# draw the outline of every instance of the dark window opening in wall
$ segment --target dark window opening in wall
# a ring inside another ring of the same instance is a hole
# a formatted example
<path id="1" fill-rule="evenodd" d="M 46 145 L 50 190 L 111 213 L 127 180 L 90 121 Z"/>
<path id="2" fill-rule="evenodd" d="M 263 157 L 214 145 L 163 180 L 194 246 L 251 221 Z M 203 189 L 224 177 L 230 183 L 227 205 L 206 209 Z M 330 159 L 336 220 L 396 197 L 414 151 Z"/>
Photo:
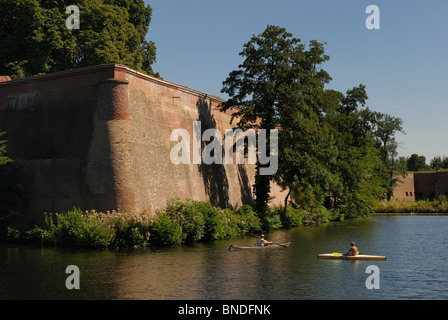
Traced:
<path id="1" fill-rule="evenodd" d="M 406 192 L 406 196 L 409 196 L 409 194 L 410 193 Z"/>
<path id="2" fill-rule="evenodd" d="M 410 194 L 411 198 L 413 195 L 411 191 Z"/>

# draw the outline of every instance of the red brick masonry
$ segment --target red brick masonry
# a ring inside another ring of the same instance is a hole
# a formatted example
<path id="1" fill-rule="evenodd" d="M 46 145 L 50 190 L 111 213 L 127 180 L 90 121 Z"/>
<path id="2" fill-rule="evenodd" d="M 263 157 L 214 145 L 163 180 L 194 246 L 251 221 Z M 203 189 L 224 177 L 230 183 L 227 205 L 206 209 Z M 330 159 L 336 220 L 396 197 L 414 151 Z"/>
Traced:
<path id="1" fill-rule="evenodd" d="M 448 171 L 439 171 L 437 172 L 421 172 L 409 173 L 398 186 L 394 189 L 394 200 L 407 200 L 409 201 L 420 200 L 431 198 L 436 198 L 440 195 L 448 195 Z"/>
<path id="2" fill-rule="evenodd" d="M 170 141 L 170 131 L 181 128 L 187 129 L 193 137 L 192 123 L 201 120 L 203 129 L 216 128 L 224 135 L 224 130 L 234 128 L 229 122 L 231 114 L 220 112 L 217 108 L 222 100 L 183 86 L 149 76 L 122 65 L 107 64 L 10 81 L 6 78 L 0 84 L 0 132 L 6 130 L 9 150 L 23 162 L 26 179 L 24 187 L 26 197 L 20 209 L 28 218 L 41 218 L 44 212 L 63 212 L 76 206 L 86 209 L 107 210 L 118 209 L 138 211 L 148 209 L 152 212 L 165 206 L 167 200 L 174 197 L 207 200 L 222 207 L 230 207 L 252 201 L 253 165 L 187 165 L 173 165 L 170 160 L 170 150 L 176 143 Z M 273 184 L 273 194 L 279 203 L 287 195 Z"/>

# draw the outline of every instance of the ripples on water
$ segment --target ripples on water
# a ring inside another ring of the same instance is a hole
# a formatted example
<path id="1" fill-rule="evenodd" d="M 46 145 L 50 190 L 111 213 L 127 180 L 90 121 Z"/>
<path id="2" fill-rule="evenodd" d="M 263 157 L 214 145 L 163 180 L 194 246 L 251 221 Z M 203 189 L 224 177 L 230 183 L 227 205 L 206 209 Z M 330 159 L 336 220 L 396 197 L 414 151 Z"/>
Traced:
<path id="1" fill-rule="evenodd" d="M 448 279 L 446 271 L 448 239 L 448 217 L 416 216 L 395 217 L 381 217 L 275 232 L 268 235 L 270 239 L 278 242 L 293 241 L 289 248 L 243 251 L 227 251 L 229 245 L 253 245 L 254 238 L 243 238 L 190 246 L 156 250 L 145 249 L 131 250 L 73 250 L 15 245 L 0 245 L 0 299 L 242 299 L 296 300 L 306 299 L 448 299 Z M 315 256 L 319 253 L 346 252 L 352 240 L 356 241 L 360 251 L 367 254 L 386 255 L 388 261 L 354 261 L 320 260 Z M 65 268 L 69 265 L 78 265 L 81 272 L 81 290 L 67 290 L 65 286 Z M 380 290 L 368 290 L 365 285 L 367 277 L 366 268 L 370 264 L 378 265 L 380 272 Z"/>

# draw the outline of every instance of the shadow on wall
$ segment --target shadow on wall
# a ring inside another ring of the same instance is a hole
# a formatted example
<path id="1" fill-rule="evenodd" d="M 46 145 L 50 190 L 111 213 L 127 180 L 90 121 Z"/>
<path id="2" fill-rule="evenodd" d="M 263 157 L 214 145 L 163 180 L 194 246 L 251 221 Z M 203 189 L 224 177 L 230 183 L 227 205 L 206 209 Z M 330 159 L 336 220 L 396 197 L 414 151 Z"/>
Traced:
<path id="1" fill-rule="evenodd" d="M 199 166 L 199 171 L 202 177 L 205 188 L 205 191 L 211 203 L 215 206 L 222 208 L 231 208 L 234 206 L 230 203 L 229 188 L 229 182 L 224 164 L 218 164 L 214 163 L 210 164 L 205 164 L 203 161 Z M 197 105 L 199 117 L 198 121 L 201 121 L 201 137 L 207 129 L 216 129 L 217 125 L 211 109 L 213 107 L 203 98 L 198 98 Z M 252 190 L 249 177 L 246 166 L 243 164 L 238 164 L 238 179 L 241 195 L 241 202 L 244 204 L 253 204 Z M 212 143 L 214 138 L 211 138 L 210 142 L 201 141 L 201 148 L 203 151 L 207 144 Z M 221 153 L 224 158 L 224 154 L 224 140 L 221 145 Z M 212 152 L 210 155 L 215 156 Z"/>
<path id="2" fill-rule="evenodd" d="M 205 187 L 205 191 L 209 198 L 212 205 L 222 208 L 230 208 L 229 193 L 229 184 L 225 168 L 223 164 L 215 164 L 217 163 L 206 164 L 202 161 L 199 167 L 199 171 L 202 177 Z M 199 116 L 199 121 L 201 121 L 201 137 L 207 129 L 216 129 L 216 121 L 211 111 L 211 105 L 203 98 L 198 98 L 197 105 Z M 213 140 L 209 142 L 201 141 L 201 149 L 203 150 L 207 144 L 211 143 Z"/>
<path id="3" fill-rule="evenodd" d="M 246 166 L 242 164 L 238 164 L 239 181 L 241 192 L 241 199 L 244 205 L 245 204 L 254 205 L 254 200 L 252 192 L 252 188 L 250 184 L 250 180 L 248 175 L 247 172 Z"/>

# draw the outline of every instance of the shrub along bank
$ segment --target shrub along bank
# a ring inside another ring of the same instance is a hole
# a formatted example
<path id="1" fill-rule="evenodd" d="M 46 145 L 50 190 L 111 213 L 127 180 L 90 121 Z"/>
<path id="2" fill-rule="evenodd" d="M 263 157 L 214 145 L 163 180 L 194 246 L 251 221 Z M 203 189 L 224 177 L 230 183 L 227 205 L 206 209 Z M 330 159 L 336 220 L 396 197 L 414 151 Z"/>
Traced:
<path id="1" fill-rule="evenodd" d="M 183 201 L 175 199 L 169 201 L 164 210 L 159 210 L 153 218 L 148 212 L 135 213 L 114 211 L 104 213 L 92 211 L 85 212 L 76 208 L 62 214 L 47 214 L 44 222 L 38 225 L 31 226 L 21 223 L 11 223 L 3 227 L 3 240 L 14 242 L 35 242 L 47 245 L 100 248 L 119 247 L 169 246 L 202 241 L 209 241 L 229 238 L 284 228 L 290 228 L 303 225 L 323 223 L 332 220 L 331 214 L 324 208 L 305 210 L 294 204 L 288 205 L 286 212 L 282 206 L 274 206 L 262 214 L 258 214 L 248 205 L 244 205 L 234 210 L 217 208 L 207 202 L 189 200 Z"/>
<path id="2" fill-rule="evenodd" d="M 446 196 L 440 195 L 438 199 L 431 199 L 416 201 L 385 201 L 377 203 L 374 209 L 374 215 L 395 214 L 438 214 L 436 215 L 448 214 L 448 200 Z"/>

